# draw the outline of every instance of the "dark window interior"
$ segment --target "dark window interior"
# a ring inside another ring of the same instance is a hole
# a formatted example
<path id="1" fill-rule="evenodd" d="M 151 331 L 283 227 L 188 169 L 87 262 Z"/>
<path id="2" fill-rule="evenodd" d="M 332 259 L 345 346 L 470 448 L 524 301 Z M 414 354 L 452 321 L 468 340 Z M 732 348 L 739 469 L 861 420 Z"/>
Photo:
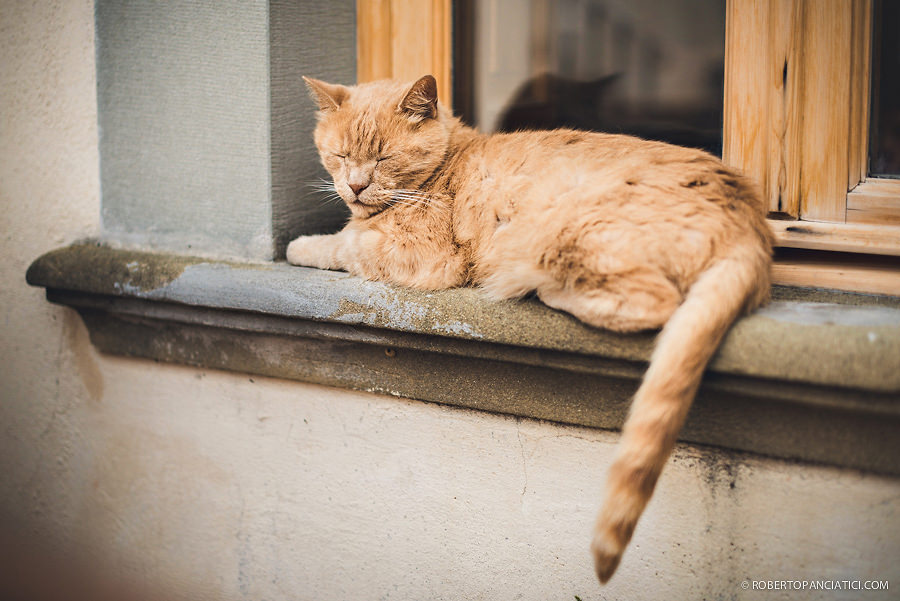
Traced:
<path id="1" fill-rule="evenodd" d="M 875 5 L 873 41 L 872 94 L 872 105 L 870 125 L 869 175 L 875 177 L 900 178 L 900 3 L 896 0 L 883 1 L 879 0 Z"/>
<path id="2" fill-rule="evenodd" d="M 725 23 L 725 0 L 459 0 L 454 3 L 454 108 L 466 121 L 485 131 L 508 131 L 565 127 L 625 134 L 701 148 L 721 156 L 724 76 Z"/>

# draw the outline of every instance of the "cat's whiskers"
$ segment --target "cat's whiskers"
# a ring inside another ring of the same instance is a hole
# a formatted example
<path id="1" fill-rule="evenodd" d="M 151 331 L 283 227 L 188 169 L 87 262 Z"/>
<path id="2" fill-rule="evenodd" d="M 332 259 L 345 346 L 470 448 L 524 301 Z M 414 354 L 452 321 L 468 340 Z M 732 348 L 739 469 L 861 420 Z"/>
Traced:
<path id="1" fill-rule="evenodd" d="M 428 195 L 417 190 L 407 189 L 396 189 L 392 191 L 391 204 L 404 204 L 423 209 L 431 209 L 440 214 L 445 215 L 448 209 L 445 203 L 432 196 Z"/>
<path id="2" fill-rule="evenodd" d="M 398 206 L 396 205 L 407 206 L 417 208 L 421 208 L 421 206 L 417 203 L 412 202 L 408 202 L 396 197 L 394 197 L 389 200 L 387 204 L 390 206 Z"/>
<path id="3" fill-rule="evenodd" d="M 421 210 L 432 210 L 441 215 L 446 215 L 446 210 L 442 207 L 438 205 L 431 205 L 427 202 L 416 201 L 410 202 L 396 197 L 389 202 L 390 206 L 400 205 L 412 207 Z"/>
<path id="4" fill-rule="evenodd" d="M 326 195 L 317 199 L 321 204 L 335 203 L 338 204 L 343 204 L 343 200 L 338 193 L 332 181 L 319 178 L 316 180 L 305 182 L 304 187 L 311 189 L 307 196 L 322 195 Z"/>

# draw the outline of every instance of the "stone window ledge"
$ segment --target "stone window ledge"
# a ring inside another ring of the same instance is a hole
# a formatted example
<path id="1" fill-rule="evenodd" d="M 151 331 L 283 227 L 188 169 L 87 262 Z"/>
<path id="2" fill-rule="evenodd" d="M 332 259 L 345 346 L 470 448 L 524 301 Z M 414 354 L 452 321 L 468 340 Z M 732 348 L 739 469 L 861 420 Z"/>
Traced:
<path id="1" fill-rule="evenodd" d="M 28 270 L 28 283 L 46 288 L 49 301 L 76 308 L 88 327 L 92 342 L 101 352 L 313 382 L 514 415 L 607 429 L 619 428 L 650 355 L 654 334 L 622 335 L 591 328 L 534 300 L 490 302 L 473 289 L 422 292 L 361 280 L 345 273 L 295 267 L 282 263 L 235 263 L 161 253 L 121 250 L 90 242 L 55 250 L 37 259 Z M 772 304 L 735 324 L 711 364 L 680 439 L 684 441 L 896 475 L 900 473 L 900 303 L 898 299 L 776 287 Z"/>

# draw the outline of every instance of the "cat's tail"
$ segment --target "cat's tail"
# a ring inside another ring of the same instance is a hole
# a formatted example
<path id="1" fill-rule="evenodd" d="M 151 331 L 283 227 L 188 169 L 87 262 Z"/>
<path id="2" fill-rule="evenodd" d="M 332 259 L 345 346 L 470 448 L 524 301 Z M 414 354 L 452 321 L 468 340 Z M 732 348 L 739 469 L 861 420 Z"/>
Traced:
<path id="1" fill-rule="evenodd" d="M 729 256 L 714 262 L 691 287 L 684 301 L 662 329 L 642 384 L 636 394 L 623 429 L 621 442 L 608 476 L 605 499 L 598 517 L 591 546 L 597 574 L 601 582 L 606 583 L 615 571 L 673 447 L 700 383 L 704 369 L 730 326 L 742 312 L 762 304 L 768 298 L 770 255 L 757 243 L 738 246 Z"/>

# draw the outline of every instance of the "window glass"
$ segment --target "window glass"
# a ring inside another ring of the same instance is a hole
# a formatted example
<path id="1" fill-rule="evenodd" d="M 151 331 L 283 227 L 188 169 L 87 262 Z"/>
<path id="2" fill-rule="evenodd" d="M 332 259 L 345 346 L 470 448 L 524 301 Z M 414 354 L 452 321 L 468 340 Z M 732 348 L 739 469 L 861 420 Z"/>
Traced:
<path id="1" fill-rule="evenodd" d="M 484 131 L 507 131 L 566 127 L 626 134 L 702 148 L 721 155 L 725 33 L 725 0 L 464 0 L 455 2 L 454 107 L 464 118 Z"/>
<path id="2" fill-rule="evenodd" d="M 872 106 L 870 126 L 869 176 L 900 178 L 900 34 L 900 1 L 876 2 L 874 20 L 872 86 Z"/>

